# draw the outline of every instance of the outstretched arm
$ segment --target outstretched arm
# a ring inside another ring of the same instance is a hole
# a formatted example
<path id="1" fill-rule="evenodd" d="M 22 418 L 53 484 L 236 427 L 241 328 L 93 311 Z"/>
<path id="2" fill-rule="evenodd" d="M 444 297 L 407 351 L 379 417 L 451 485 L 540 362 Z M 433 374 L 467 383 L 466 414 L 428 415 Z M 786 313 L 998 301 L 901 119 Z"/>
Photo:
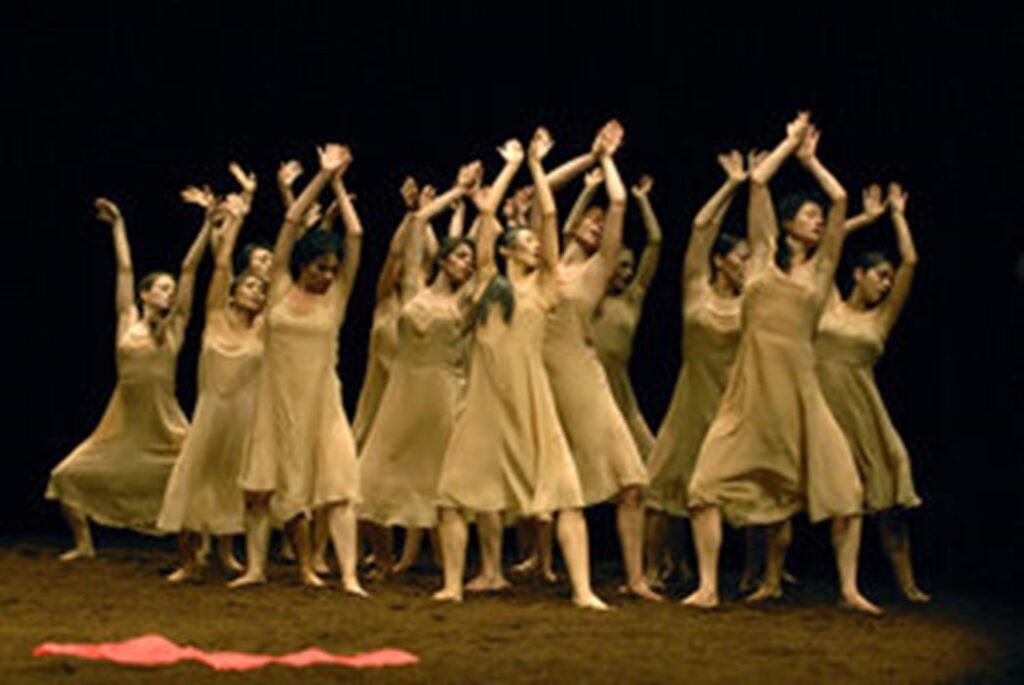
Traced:
<path id="1" fill-rule="evenodd" d="M 127 237 L 125 222 L 117 205 L 108 199 L 100 197 L 94 203 L 97 218 L 111 226 L 116 265 L 115 309 L 118 315 L 119 337 L 128 322 L 132 320 L 136 314 L 134 295 L 134 280 L 130 249 Z"/>
<path id="2" fill-rule="evenodd" d="M 811 125 L 797 153 L 798 159 L 817 181 L 830 200 L 830 205 L 817 257 L 819 268 L 831 278 L 835 273 L 847 232 L 844 227 L 847 210 L 847 193 L 839 182 L 818 159 L 816 152 L 821 133 Z"/>
<path id="3" fill-rule="evenodd" d="M 335 194 L 339 212 L 345 227 L 345 251 L 339 274 L 341 297 L 346 299 L 352 291 L 360 262 L 363 230 L 351 196 L 345 188 L 342 177 L 347 165 L 331 175 L 331 184 Z"/>
<path id="4" fill-rule="evenodd" d="M 200 229 L 182 262 L 178 282 L 173 314 L 178 317 L 182 330 L 190 317 L 194 293 L 196 273 L 200 262 L 208 244 L 213 226 L 213 215 L 211 211 L 207 211 Z"/>
<path id="5" fill-rule="evenodd" d="M 541 247 L 541 267 L 546 274 L 552 274 L 558 265 L 559 257 L 557 219 L 557 210 L 549 180 L 544 171 L 542 161 L 553 146 L 553 142 L 547 130 L 541 126 L 535 133 L 530 143 L 528 159 L 528 167 L 535 186 L 535 197 L 541 221 L 541 229 L 538 236 Z M 545 284 L 554 287 L 554 279 L 548 277 Z"/>
<path id="6" fill-rule="evenodd" d="M 797 150 L 806 135 L 809 125 L 809 114 L 801 111 L 796 118 L 788 124 L 786 137 L 750 171 L 750 192 L 748 210 L 748 237 L 754 254 L 770 255 L 773 251 L 778 237 L 778 225 L 767 185 L 786 159 Z"/>
<path id="7" fill-rule="evenodd" d="M 725 216 L 734 198 L 736 191 L 747 178 L 749 169 L 756 165 L 761 158 L 756 150 L 750 152 L 748 170 L 744 170 L 742 154 L 737 150 L 733 150 L 726 154 L 720 154 L 717 158 L 719 164 L 726 173 L 726 180 L 698 212 L 693 221 L 692 230 L 684 260 L 682 283 L 684 292 L 691 283 L 706 282 L 710 279 L 710 263 L 712 249 Z"/>
<path id="8" fill-rule="evenodd" d="M 600 167 L 596 167 L 584 177 L 584 188 L 577 197 L 563 226 L 563 234 L 567 236 L 571 234 L 582 219 L 592 200 L 597 190 L 604 181 L 603 171 Z"/>
<path id="9" fill-rule="evenodd" d="M 900 255 L 900 263 L 896 271 L 890 293 L 880 307 L 879 314 L 883 335 L 887 337 L 898 318 L 910 293 L 918 257 L 908 222 L 905 217 L 906 202 L 908 195 L 898 183 L 891 183 L 888 192 L 888 200 L 891 216 L 895 231 Z"/>
<path id="10" fill-rule="evenodd" d="M 222 203 L 215 209 L 212 220 L 214 227 L 211 239 L 215 261 L 213 274 L 208 289 L 206 304 L 206 315 L 208 320 L 211 313 L 226 309 L 228 305 L 228 292 L 233 275 L 232 256 L 239 232 L 249 207 L 248 203 L 239 195 L 228 195 Z M 215 227 L 220 222 L 220 228 Z"/>
<path id="11" fill-rule="evenodd" d="M 631 190 L 633 196 L 639 204 L 646 232 L 646 243 L 638 264 L 636 276 L 629 289 L 634 296 L 641 296 L 648 291 L 656 272 L 660 257 L 662 238 L 662 231 L 649 197 L 650 191 L 653 187 L 653 178 L 645 174 Z"/>

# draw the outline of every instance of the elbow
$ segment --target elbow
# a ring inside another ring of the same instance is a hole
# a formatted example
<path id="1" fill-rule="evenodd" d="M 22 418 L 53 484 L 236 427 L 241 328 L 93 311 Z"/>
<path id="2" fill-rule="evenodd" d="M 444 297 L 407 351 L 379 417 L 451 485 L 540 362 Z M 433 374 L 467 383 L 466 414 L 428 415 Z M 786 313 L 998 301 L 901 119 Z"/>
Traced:
<path id="1" fill-rule="evenodd" d="M 832 192 L 830 196 L 831 202 L 835 205 L 842 205 L 844 208 L 848 203 L 848 195 L 845 189 L 840 187 Z"/>

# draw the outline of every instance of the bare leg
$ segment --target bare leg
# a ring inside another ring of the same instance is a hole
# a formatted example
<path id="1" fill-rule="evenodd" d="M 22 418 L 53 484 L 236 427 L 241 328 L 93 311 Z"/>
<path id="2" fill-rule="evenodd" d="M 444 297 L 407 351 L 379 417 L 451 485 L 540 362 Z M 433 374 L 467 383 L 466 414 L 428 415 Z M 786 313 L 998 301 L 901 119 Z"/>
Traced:
<path id="1" fill-rule="evenodd" d="M 766 539 L 765 573 L 761 583 L 757 590 L 746 598 L 746 602 L 755 603 L 782 597 L 782 578 L 786 552 L 792 540 L 792 527 L 789 521 L 763 526 Z"/>
<path id="2" fill-rule="evenodd" d="M 235 538 L 231 535 L 221 535 L 218 540 L 218 556 L 223 568 L 232 572 L 239 573 L 243 572 L 245 568 L 235 555 L 233 543 Z"/>
<path id="3" fill-rule="evenodd" d="M 666 532 L 668 515 L 661 511 L 647 509 L 645 517 L 645 575 L 650 588 L 664 590 L 664 584 L 662 576 L 662 562 L 664 558 L 666 549 Z"/>
<path id="4" fill-rule="evenodd" d="M 82 558 L 95 558 L 95 549 L 93 545 L 88 519 L 82 511 L 69 505 L 61 503 L 62 512 L 71 529 L 73 535 L 74 547 L 60 555 L 60 561 L 71 561 Z"/>
<path id="5" fill-rule="evenodd" d="M 902 592 L 909 601 L 922 603 L 930 601 L 930 596 L 923 592 L 917 585 L 912 567 L 909 531 L 906 520 L 899 512 L 890 510 L 881 513 L 879 520 L 879 530 L 883 548 L 890 560 L 894 574 Z"/>
<path id="6" fill-rule="evenodd" d="M 862 520 L 859 515 L 852 516 L 836 517 L 832 520 L 832 537 L 838 571 L 843 606 L 861 612 L 873 615 L 880 615 L 883 611 L 860 594 L 857 584 L 857 569 Z"/>
<path id="7" fill-rule="evenodd" d="M 538 566 L 539 562 L 536 545 L 536 519 L 521 517 L 516 522 L 517 551 L 520 560 L 510 569 L 513 573 L 528 573 L 534 571 Z"/>
<path id="8" fill-rule="evenodd" d="M 467 523 L 461 512 L 450 508 L 442 508 L 440 514 L 439 535 L 442 543 L 444 567 L 444 587 L 433 595 L 433 600 L 442 601 L 461 602 L 463 597 L 463 580 L 468 532 Z"/>
<path id="9" fill-rule="evenodd" d="M 211 542 L 211 535 L 207 532 L 201 532 L 199 536 L 198 542 L 194 551 L 195 563 L 198 567 L 204 567 L 208 565 L 210 552 L 212 547 Z"/>
<path id="10" fill-rule="evenodd" d="M 557 533 L 559 542 L 566 565 L 573 593 L 572 602 L 579 607 L 598 610 L 607 610 L 608 606 L 591 589 L 588 535 L 585 521 L 581 509 L 569 509 L 558 512 Z"/>
<path id="11" fill-rule="evenodd" d="M 746 593 L 754 590 L 761 576 L 762 567 L 765 551 L 765 529 L 760 526 L 748 526 L 745 530 L 744 570 L 739 585 L 740 593 Z"/>
<path id="12" fill-rule="evenodd" d="M 554 570 L 553 557 L 553 548 L 554 528 L 552 520 L 541 518 L 535 519 L 536 525 L 535 529 L 537 550 L 538 570 L 541 579 L 549 583 L 558 583 L 558 577 Z"/>
<path id="13" fill-rule="evenodd" d="M 709 610 L 718 606 L 719 600 L 717 591 L 718 585 L 718 564 L 722 538 L 722 525 L 720 509 L 716 506 L 697 508 L 691 513 L 691 524 L 698 560 L 700 583 L 698 589 L 684 599 L 683 604 Z"/>
<path id="14" fill-rule="evenodd" d="M 468 592 L 497 591 L 508 588 L 509 584 L 502 571 L 501 559 L 502 541 L 502 524 L 500 512 L 478 512 L 476 518 L 481 550 L 481 573 L 464 587 Z"/>
<path id="15" fill-rule="evenodd" d="M 649 586 L 643 572 L 643 542 L 644 512 L 642 505 L 640 488 L 636 486 L 626 487 L 620 494 L 617 509 L 617 525 L 628 591 L 641 598 L 660 602 L 663 598 L 652 590 Z"/>
<path id="16" fill-rule="evenodd" d="M 281 559 L 287 562 L 294 562 L 296 559 L 296 554 L 293 546 L 287 534 L 282 531 L 280 546 L 280 553 Z"/>
<path id="17" fill-rule="evenodd" d="M 332 504 L 327 506 L 324 511 L 324 516 L 329 528 L 341 575 L 343 589 L 350 594 L 366 597 L 367 593 L 360 585 L 357 574 L 358 555 L 357 546 L 357 525 L 355 507 L 351 502 L 345 502 L 338 504 Z"/>
<path id="18" fill-rule="evenodd" d="M 441 568 L 443 565 L 443 559 L 442 548 L 437 527 L 433 527 L 428 530 L 431 548 L 431 555 L 433 562 L 437 568 Z"/>
<path id="19" fill-rule="evenodd" d="M 165 577 L 169 582 L 176 583 L 198 578 L 201 574 L 197 559 L 197 552 L 200 540 L 200 535 L 194 531 L 182 530 L 177 537 L 180 567 Z"/>
<path id="20" fill-rule="evenodd" d="M 312 565 L 309 518 L 304 514 L 299 514 L 286 523 L 285 532 L 291 539 L 296 553 L 299 577 L 303 584 L 313 587 L 323 587 L 324 583 L 313 570 Z"/>
<path id="21" fill-rule="evenodd" d="M 315 511 L 313 516 L 312 557 L 312 566 L 315 573 L 322 574 L 327 574 L 331 571 L 326 560 L 327 545 L 331 534 L 326 508 L 322 508 Z"/>
<path id="22" fill-rule="evenodd" d="M 394 563 L 392 543 L 393 539 L 389 528 L 373 522 L 363 521 L 362 524 L 370 543 L 375 567 L 369 576 L 373 580 L 389 576 L 392 572 Z"/>
<path id="23" fill-rule="evenodd" d="M 394 566 L 393 573 L 399 576 L 412 567 L 420 555 L 424 533 L 424 529 L 420 528 L 407 528 L 403 545 L 402 553 L 398 563 Z"/>
<path id="24" fill-rule="evenodd" d="M 235 588 L 266 582 L 265 567 L 270 535 L 270 523 L 268 507 L 270 497 L 270 493 L 246 493 L 246 510 L 245 514 L 246 532 L 246 572 L 229 583 L 229 587 Z"/>

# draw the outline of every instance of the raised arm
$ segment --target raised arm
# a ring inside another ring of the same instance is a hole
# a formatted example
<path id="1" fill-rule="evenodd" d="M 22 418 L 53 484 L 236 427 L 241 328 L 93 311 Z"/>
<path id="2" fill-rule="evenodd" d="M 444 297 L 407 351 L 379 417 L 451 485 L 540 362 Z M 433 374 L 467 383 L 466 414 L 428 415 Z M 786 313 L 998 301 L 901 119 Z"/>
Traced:
<path id="1" fill-rule="evenodd" d="M 878 184 L 872 184 L 862 191 L 862 210 L 860 214 L 847 218 L 844 224 L 844 229 L 848 234 L 870 225 L 877 221 L 886 211 L 886 202 L 882 197 L 882 187 Z"/>
<path id="2" fill-rule="evenodd" d="M 108 199 L 100 197 L 94 203 L 97 219 L 111 226 L 116 265 L 115 309 L 118 315 L 118 326 L 120 333 L 124 325 L 136 316 L 133 268 L 124 219 L 117 205 Z"/>
<path id="3" fill-rule="evenodd" d="M 905 208 L 908 195 L 898 183 L 890 183 L 888 191 L 888 201 L 891 217 L 896 235 L 900 258 L 900 263 L 896 270 L 889 295 L 879 308 L 879 314 L 883 335 L 887 337 L 898 318 L 910 293 L 918 257 L 908 222 L 905 217 Z"/>
<path id="4" fill-rule="evenodd" d="M 631 193 L 636 200 L 640 208 L 646 233 L 646 242 L 638 264 L 636 275 L 628 289 L 635 297 L 639 297 L 648 291 L 656 272 L 660 257 L 662 238 L 662 231 L 649 197 L 654 182 L 652 176 L 644 175 L 635 186 L 631 187 Z"/>
<path id="5" fill-rule="evenodd" d="M 605 180 L 605 184 L 609 202 L 598 252 L 598 256 L 609 276 L 614 267 L 622 244 L 624 216 L 627 196 L 625 186 L 619 174 L 613 158 L 615 152 L 621 144 L 623 133 L 622 125 L 613 120 L 602 130 L 600 146 L 600 161 Z"/>
<path id="6" fill-rule="evenodd" d="M 278 189 L 281 196 L 282 202 L 286 210 L 295 202 L 295 198 L 292 188 L 295 181 L 303 172 L 303 168 L 299 162 L 295 160 L 289 160 L 281 163 L 277 173 L 277 179 Z"/>
<path id="7" fill-rule="evenodd" d="M 345 188 L 342 177 L 348 164 L 341 167 L 331 177 L 331 184 L 334 191 L 339 213 L 345 228 L 345 234 L 344 239 L 345 247 L 343 260 L 339 272 L 339 279 L 343 298 L 347 298 L 351 294 L 360 263 L 363 232 L 363 228 L 354 206 L 353 197 Z"/>
<path id="8" fill-rule="evenodd" d="M 690 284 L 710 281 L 710 259 L 713 246 L 727 211 L 733 201 L 736 191 L 747 178 L 748 172 L 744 170 L 742 154 L 737 150 L 733 150 L 728 153 L 718 155 L 717 161 L 727 175 L 725 181 L 698 212 L 693 221 L 691 233 L 684 259 L 682 278 L 684 292 Z M 758 151 L 750 151 L 748 169 L 756 165 L 760 158 Z"/>
<path id="9" fill-rule="evenodd" d="M 847 210 L 847 194 L 844 188 L 819 160 L 816 153 L 821 133 L 811 125 L 796 155 L 801 163 L 812 175 L 830 200 L 830 205 L 816 258 L 819 270 L 828 275 L 830 280 L 835 272 L 847 232 L 844 227 Z"/>
<path id="10" fill-rule="evenodd" d="M 474 223 L 477 243 L 476 258 L 477 297 L 483 292 L 496 272 L 495 257 L 495 244 L 502 229 L 496 215 L 497 209 L 524 157 L 522 146 L 518 140 L 511 139 L 498 149 L 505 161 L 505 166 L 491 185 L 487 188 L 479 187 L 472 192 L 471 197 L 480 214 Z"/>
<path id="11" fill-rule="evenodd" d="M 751 169 L 749 176 L 750 181 L 748 215 L 748 238 L 753 254 L 771 254 L 778 238 L 778 225 L 767 184 L 777 172 L 785 160 L 797 150 L 806 135 L 809 125 L 809 112 L 800 112 L 796 118 L 787 125 L 787 135 L 773 150 L 762 158 L 755 168 Z"/>
<path id="12" fill-rule="evenodd" d="M 599 159 L 599 147 L 596 139 L 592 150 L 576 157 L 564 163 L 546 174 L 546 179 L 552 192 L 556 192 L 595 164 Z"/>
<path id="13" fill-rule="evenodd" d="M 583 217 L 598 189 L 604 180 L 603 172 L 600 167 L 596 167 L 584 177 L 584 188 L 577 197 L 563 226 L 563 235 L 570 236 Z"/>
<path id="14" fill-rule="evenodd" d="M 231 281 L 234 278 L 232 256 L 240 229 L 250 205 L 246 201 L 242 195 L 229 194 L 214 211 L 213 223 L 214 227 L 211 239 L 214 256 L 214 269 L 208 289 L 206 301 L 206 315 L 208 320 L 211 313 L 226 309 L 228 305 L 228 292 Z"/>
<path id="15" fill-rule="evenodd" d="M 208 209 L 205 213 L 202 225 L 182 262 L 177 286 L 177 290 L 172 315 L 176 316 L 180 321 L 179 325 L 182 329 L 190 317 L 194 293 L 196 273 L 200 262 L 209 242 L 214 222 L 214 216 L 212 210 Z"/>
<path id="16" fill-rule="evenodd" d="M 247 204 L 251 206 L 257 187 L 257 179 L 254 172 L 245 172 L 241 166 L 235 162 L 229 163 L 229 171 L 236 180 L 242 191 L 240 197 Z"/>
<path id="17" fill-rule="evenodd" d="M 462 237 L 464 233 L 466 208 L 464 200 L 461 197 L 452 204 L 452 213 L 448 228 L 448 237 L 453 238 L 457 238 Z"/>
<path id="18" fill-rule="evenodd" d="M 541 229 L 538 236 L 541 248 L 541 267 L 546 274 L 552 274 L 558 266 L 559 256 L 557 218 L 557 210 L 549 180 L 543 169 L 542 161 L 553 146 L 553 142 L 547 130 L 541 126 L 535 133 L 529 146 L 528 165 L 535 189 L 535 198 L 541 221 Z M 545 281 L 554 288 L 554 279 L 549 278 Z"/>

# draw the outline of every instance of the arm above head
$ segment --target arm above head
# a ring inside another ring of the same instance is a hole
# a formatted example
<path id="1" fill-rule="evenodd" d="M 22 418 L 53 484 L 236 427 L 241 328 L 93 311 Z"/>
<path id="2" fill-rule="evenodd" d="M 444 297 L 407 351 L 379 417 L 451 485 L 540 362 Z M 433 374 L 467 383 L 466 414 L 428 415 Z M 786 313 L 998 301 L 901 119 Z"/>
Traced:
<path id="1" fill-rule="evenodd" d="M 281 163 L 277 173 L 277 183 L 279 192 L 284 206 L 287 211 L 295 201 L 295 196 L 292 188 L 295 181 L 303 172 L 303 168 L 299 162 L 295 160 L 289 160 Z"/>
<path id="2" fill-rule="evenodd" d="M 631 190 L 633 196 L 639 204 L 646 232 L 646 242 L 638 264 L 636 276 L 630 287 L 637 294 L 645 293 L 649 289 L 655 275 L 660 258 L 662 238 L 662 231 L 648 194 L 653 187 L 653 178 L 645 174 Z"/>
<path id="3" fill-rule="evenodd" d="M 862 212 L 857 215 L 847 218 L 844 224 L 844 229 L 848 234 L 873 224 L 886 212 L 886 202 L 882 197 L 882 190 L 880 184 L 871 184 L 862 191 Z"/>
<path id="4" fill-rule="evenodd" d="M 788 124 L 786 137 L 771 151 L 765 155 L 751 155 L 749 173 L 750 189 L 748 209 L 748 235 L 753 255 L 762 254 L 771 252 L 778 237 L 778 225 L 767 184 L 775 175 L 785 160 L 799 148 L 807 134 L 810 123 L 809 112 L 801 112 Z"/>
<path id="5" fill-rule="evenodd" d="M 545 128 L 539 127 L 535 133 L 529 146 L 528 165 L 535 189 L 536 208 L 540 218 L 540 230 L 538 236 L 541 249 L 541 267 L 545 273 L 552 274 L 557 267 L 559 259 L 557 218 L 557 209 L 550 183 L 541 163 L 553 146 L 553 141 Z M 553 283 L 553 279 L 547 279 L 547 283 Z"/>
<path id="6" fill-rule="evenodd" d="M 831 280 L 837 267 L 847 232 L 845 228 L 848 202 L 847 193 L 840 183 L 820 161 L 817 156 L 817 146 L 820 139 L 820 132 L 812 125 L 808 130 L 796 155 L 801 163 L 812 175 L 829 198 L 830 205 L 826 218 L 824 230 L 819 247 L 818 263 Z"/>
<path id="7" fill-rule="evenodd" d="M 208 290 L 206 302 L 206 316 L 215 311 L 225 309 L 228 304 L 228 289 L 234 276 L 232 256 L 240 230 L 249 207 L 240 195 L 229 195 L 215 210 L 212 218 L 213 230 L 211 237 L 215 264 Z"/>
<path id="8" fill-rule="evenodd" d="M 451 238 L 459 238 L 463 236 L 465 232 L 465 222 L 466 208 L 465 203 L 462 198 L 458 198 L 452 205 L 452 214 L 449 223 L 447 236 Z"/>
<path id="9" fill-rule="evenodd" d="M 340 267 L 340 279 L 346 299 L 352 290 L 360 261 L 363 232 L 363 228 L 355 208 L 352 195 L 345 188 L 342 177 L 347 165 L 335 171 L 331 178 L 332 188 L 335 194 L 339 213 L 345 228 L 345 248 L 343 261 Z"/>
<path id="10" fill-rule="evenodd" d="M 608 273 L 613 269 L 622 245 L 625 208 L 627 196 L 625 187 L 614 161 L 613 156 L 621 144 L 624 132 L 620 124 L 613 120 L 602 131 L 599 137 L 600 161 L 605 181 L 605 185 L 609 200 L 605 221 L 598 250 L 598 255 Z"/>
<path id="11" fill-rule="evenodd" d="M 111 226 L 116 265 L 115 307 L 120 320 L 135 315 L 134 284 L 133 269 L 125 222 L 123 216 L 115 203 L 108 199 L 100 197 L 94 201 L 97 219 Z"/>
<path id="12" fill-rule="evenodd" d="M 571 235 L 583 217 L 599 187 L 604 183 L 603 169 L 599 166 L 591 170 L 584 178 L 584 187 L 577 197 L 563 226 L 563 235 Z"/>
<path id="13" fill-rule="evenodd" d="M 728 153 L 718 155 L 717 160 L 726 174 L 726 179 L 716 192 L 711 196 L 694 217 L 691 234 L 684 259 L 682 281 L 684 289 L 690 283 L 707 281 L 710 277 L 709 262 L 713 245 L 725 216 L 734 198 L 736 191 L 748 177 L 749 168 L 756 164 L 760 154 L 756 151 L 750 151 L 748 170 L 744 169 L 742 154 L 737 150 L 733 150 Z"/>
<path id="14" fill-rule="evenodd" d="M 886 337 L 897 320 L 909 296 L 918 259 L 918 255 L 905 214 L 906 203 L 908 195 L 898 183 L 891 183 L 888 190 L 888 201 L 900 255 L 900 263 L 896 270 L 889 295 L 881 305 L 879 313 L 883 333 Z"/>

